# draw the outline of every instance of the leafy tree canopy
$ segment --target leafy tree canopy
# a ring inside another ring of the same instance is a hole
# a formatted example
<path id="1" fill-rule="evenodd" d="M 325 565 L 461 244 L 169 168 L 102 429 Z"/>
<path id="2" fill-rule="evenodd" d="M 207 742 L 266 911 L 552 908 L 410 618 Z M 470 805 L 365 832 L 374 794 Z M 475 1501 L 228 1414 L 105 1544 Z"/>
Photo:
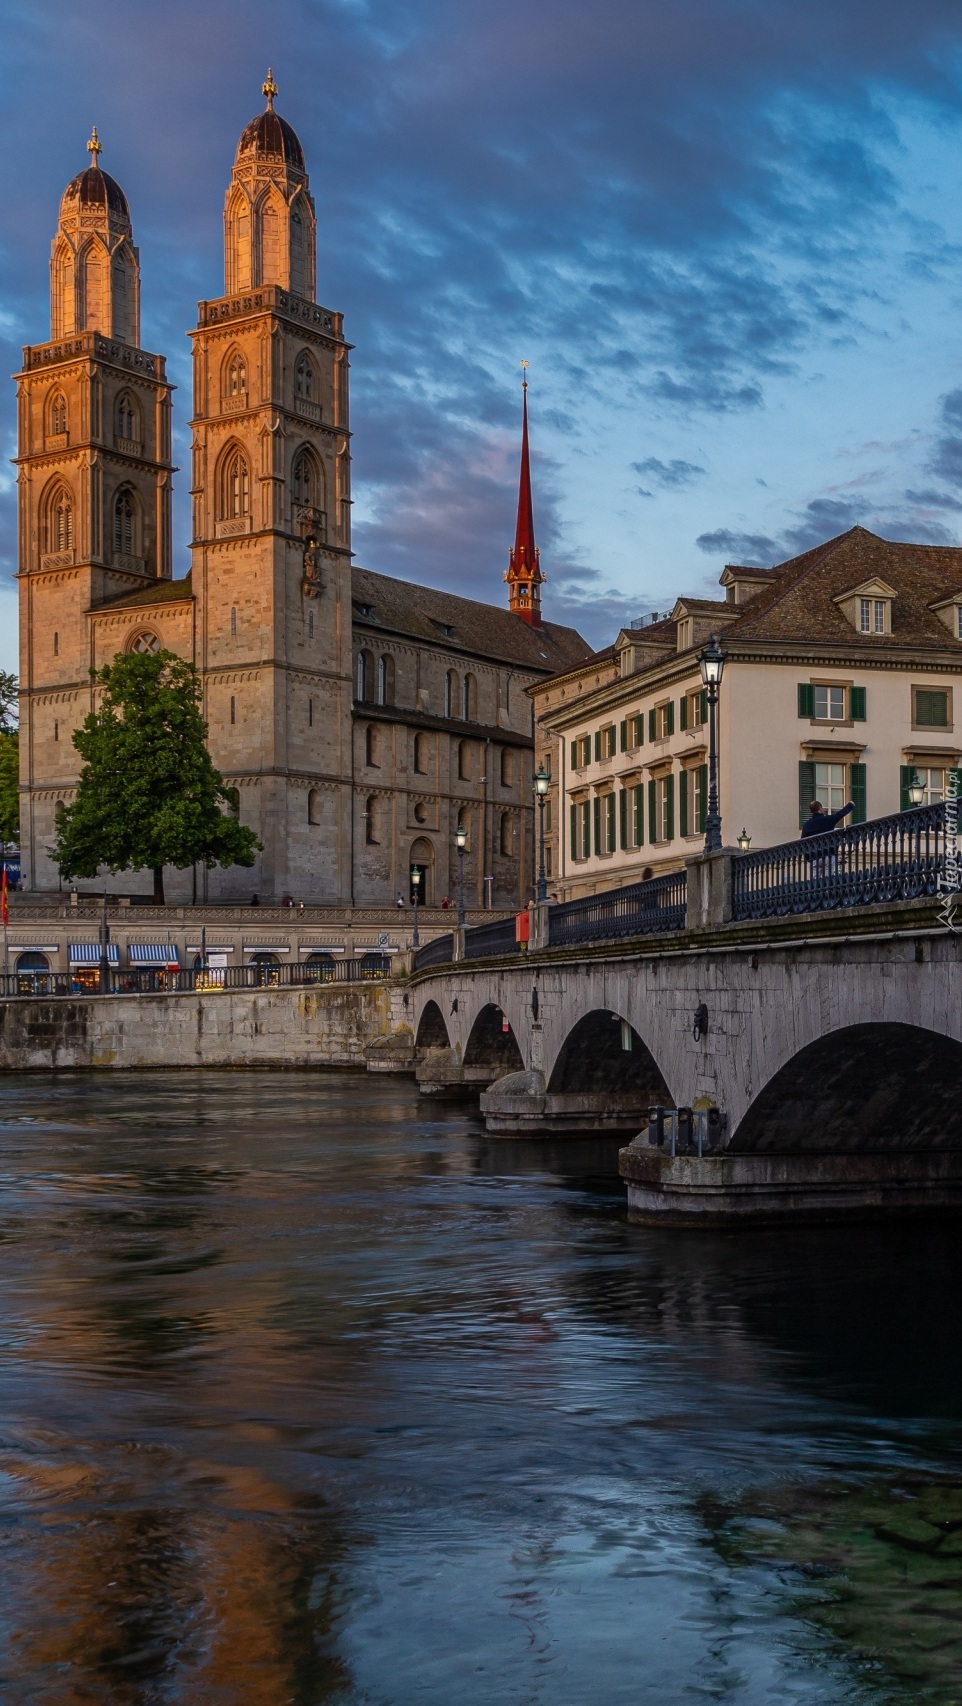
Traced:
<path id="1" fill-rule="evenodd" d="M 103 866 L 112 872 L 152 870 L 155 900 L 163 902 L 163 867 L 252 865 L 260 845 L 251 829 L 239 823 L 228 791 L 206 748 L 207 728 L 200 710 L 202 691 L 194 666 L 167 650 L 152 654 L 120 654 L 95 677 L 105 690 L 97 711 L 88 715 L 72 740 L 84 761 L 74 800 L 60 812 L 54 857 L 65 876 L 92 877 Z"/>
<path id="2" fill-rule="evenodd" d="M 0 732 L 10 733 L 16 724 L 16 714 L 18 703 L 18 679 L 15 673 L 0 670 Z"/>
<path id="3" fill-rule="evenodd" d="M 16 842 L 19 835 L 19 742 L 17 732 L 4 731 L 0 726 L 0 842 Z"/>

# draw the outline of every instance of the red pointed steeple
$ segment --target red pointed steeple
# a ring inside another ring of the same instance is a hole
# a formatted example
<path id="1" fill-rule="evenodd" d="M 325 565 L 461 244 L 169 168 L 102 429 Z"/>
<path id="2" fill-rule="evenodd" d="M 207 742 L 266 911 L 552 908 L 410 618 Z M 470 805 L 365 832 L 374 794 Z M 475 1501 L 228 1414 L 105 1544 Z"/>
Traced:
<path id="1" fill-rule="evenodd" d="M 509 557 L 509 565 L 504 577 L 509 586 L 509 608 L 532 626 L 541 627 L 540 588 L 546 577 L 540 568 L 539 553 L 535 541 L 530 471 L 527 405 L 527 362 L 523 362 L 523 417 L 519 496 L 515 543 Z"/>

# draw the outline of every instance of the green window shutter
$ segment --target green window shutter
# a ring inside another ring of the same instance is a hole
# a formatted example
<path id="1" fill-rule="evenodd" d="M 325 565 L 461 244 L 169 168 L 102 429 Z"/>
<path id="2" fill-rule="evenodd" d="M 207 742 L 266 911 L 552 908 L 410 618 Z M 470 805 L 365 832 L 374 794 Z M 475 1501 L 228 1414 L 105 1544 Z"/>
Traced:
<path id="1" fill-rule="evenodd" d="M 850 797 L 853 802 L 853 809 L 850 821 L 854 823 L 861 823 L 866 821 L 866 767 L 864 763 L 851 763 L 850 768 Z"/>
<path id="2" fill-rule="evenodd" d="M 656 721 L 654 708 L 650 708 L 648 714 L 648 737 L 652 742 L 656 737 Z"/>
<path id="3" fill-rule="evenodd" d="M 605 851 L 613 854 L 616 850 L 616 799 L 614 790 L 605 797 Z"/>
<path id="4" fill-rule="evenodd" d="M 916 703 L 915 712 L 915 720 L 918 725 L 930 727 L 946 727 L 948 722 L 948 699 L 946 691 L 931 691 L 917 690 L 915 696 Z"/>
<path id="5" fill-rule="evenodd" d="M 600 761 L 601 755 L 601 730 L 596 730 L 594 734 L 594 756 L 595 762 Z"/>
<path id="6" fill-rule="evenodd" d="M 635 719 L 635 744 L 639 746 L 643 745 L 645 737 L 644 730 L 644 717 L 643 713 L 638 713 Z"/>
<path id="7" fill-rule="evenodd" d="M 702 688 L 700 696 L 700 719 L 702 724 L 706 723 L 708 719 L 708 701 L 707 688 Z"/>
<path id="8" fill-rule="evenodd" d="M 578 844 L 578 807 L 573 802 L 570 807 L 570 851 L 572 860 L 577 861 L 579 857 Z"/>
<path id="9" fill-rule="evenodd" d="M 908 810 L 911 804 L 908 791 L 915 773 L 915 765 L 901 765 L 900 770 L 900 810 Z"/>
<path id="10" fill-rule="evenodd" d="M 666 735 L 671 736 L 674 732 L 674 701 L 669 701 L 665 708 L 666 729 L 665 727 Z"/>
<path id="11" fill-rule="evenodd" d="M 866 721 L 866 688 L 853 686 L 850 690 L 850 714 L 853 721 Z"/>
<path id="12" fill-rule="evenodd" d="M 590 801 L 584 801 L 581 806 L 582 858 L 589 858 L 591 849 L 590 832 L 591 825 L 590 820 Z"/>
<path id="13" fill-rule="evenodd" d="M 803 718 L 814 718 L 814 685 L 810 683 L 798 683 L 798 717 Z"/>
<path id="14" fill-rule="evenodd" d="M 682 770 L 679 777 L 679 833 L 683 837 L 689 833 L 689 795 L 690 775 L 688 771 Z"/>
<path id="15" fill-rule="evenodd" d="M 698 767 L 696 774 L 696 798 L 695 829 L 696 833 L 703 833 L 706 826 L 708 807 L 708 767 L 706 763 Z"/>
<path id="16" fill-rule="evenodd" d="M 666 822 L 665 826 L 666 832 L 665 839 L 671 841 L 674 837 L 674 786 L 675 780 L 674 775 L 670 775 L 665 778 L 665 814 Z"/>
<path id="17" fill-rule="evenodd" d="M 641 782 L 633 787 L 634 819 L 634 845 L 640 848 L 644 843 L 644 786 Z"/>
<path id="18" fill-rule="evenodd" d="M 648 840 L 653 843 L 656 839 L 657 825 L 656 782 L 653 778 L 648 784 Z"/>
<path id="19" fill-rule="evenodd" d="M 600 796 L 595 796 L 593 803 L 594 837 L 594 852 L 596 856 L 601 853 L 601 801 Z"/>
<path id="20" fill-rule="evenodd" d="M 619 804 L 620 820 L 619 824 L 620 834 L 620 846 L 622 850 L 626 850 L 629 844 L 628 829 L 628 790 L 623 787 L 620 791 Z"/>
<path id="21" fill-rule="evenodd" d="M 627 743 L 628 720 L 623 718 L 620 723 L 620 749 L 622 753 L 627 750 Z"/>
<path id="22" fill-rule="evenodd" d="M 810 804 L 815 795 L 815 763 L 811 761 L 799 761 L 799 827 L 801 828 L 810 815 Z"/>
<path id="23" fill-rule="evenodd" d="M 688 726 L 688 700 L 686 695 L 682 695 L 679 701 L 679 730 L 682 732 L 686 731 Z"/>
<path id="24" fill-rule="evenodd" d="M 578 744 L 576 740 L 572 740 L 570 744 L 570 763 L 573 770 L 578 768 Z"/>

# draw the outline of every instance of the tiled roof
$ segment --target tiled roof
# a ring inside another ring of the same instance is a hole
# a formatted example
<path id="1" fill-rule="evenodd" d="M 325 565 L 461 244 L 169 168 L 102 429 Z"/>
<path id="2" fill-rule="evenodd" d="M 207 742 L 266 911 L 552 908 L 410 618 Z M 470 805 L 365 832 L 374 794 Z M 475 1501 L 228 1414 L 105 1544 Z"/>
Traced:
<path id="1" fill-rule="evenodd" d="M 574 629 L 547 622 L 539 629 L 503 608 L 385 576 L 354 566 L 352 576 L 355 629 L 396 633 L 482 657 L 512 663 L 540 674 L 555 674 L 576 666 L 592 656 L 591 648 Z"/>
<path id="2" fill-rule="evenodd" d="M 115 611 L 119 609 L 134 608 L 184 600 L 193 598 L 190 572 L 181 580 L 160 579 L 154 580 L 147 586 L 132 593 L 126 593 L 109 600 L 94 609 L 94 615 L 99 610 Z"/>
<path id="3" fill-rule="evenodd" d="M 944 649 L 961 645 L 928 605 L 957 591 L 962 583 L 962 548 L 888 542 L 858 526 L 818 547 L 777 567 L 770 583 L 745 603 L 737 620 L 726 627 L 726 645 L 738 641 L 801 641 L 854 644 L 894 649 L 907 646 Z M 873 576 L 882 578 L 895 589 L 890 635 L 859 634 L 834 600 Z"/>

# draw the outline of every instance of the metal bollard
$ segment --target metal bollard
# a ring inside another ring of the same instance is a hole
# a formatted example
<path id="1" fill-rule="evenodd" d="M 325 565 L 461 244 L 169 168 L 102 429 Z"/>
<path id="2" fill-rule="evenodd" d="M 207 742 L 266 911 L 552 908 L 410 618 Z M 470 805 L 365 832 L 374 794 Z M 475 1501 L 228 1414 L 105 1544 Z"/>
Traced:
<path id="1" fill-rule="evenodd" d="M 685 1150 L 691 1147 L 692 1143 L 693 1113 L 692 1109 L 688 1107 L 681 1107 L 676 1111 L 677 1134 L 677 1141 L 679 1150 Z"/>
<path id="2" fill-rule="evenodd" d="M 660 1147 L 664 1144 L 664 1109 L 658 1106 L 648 1108 L 648 1145 Z"/>

